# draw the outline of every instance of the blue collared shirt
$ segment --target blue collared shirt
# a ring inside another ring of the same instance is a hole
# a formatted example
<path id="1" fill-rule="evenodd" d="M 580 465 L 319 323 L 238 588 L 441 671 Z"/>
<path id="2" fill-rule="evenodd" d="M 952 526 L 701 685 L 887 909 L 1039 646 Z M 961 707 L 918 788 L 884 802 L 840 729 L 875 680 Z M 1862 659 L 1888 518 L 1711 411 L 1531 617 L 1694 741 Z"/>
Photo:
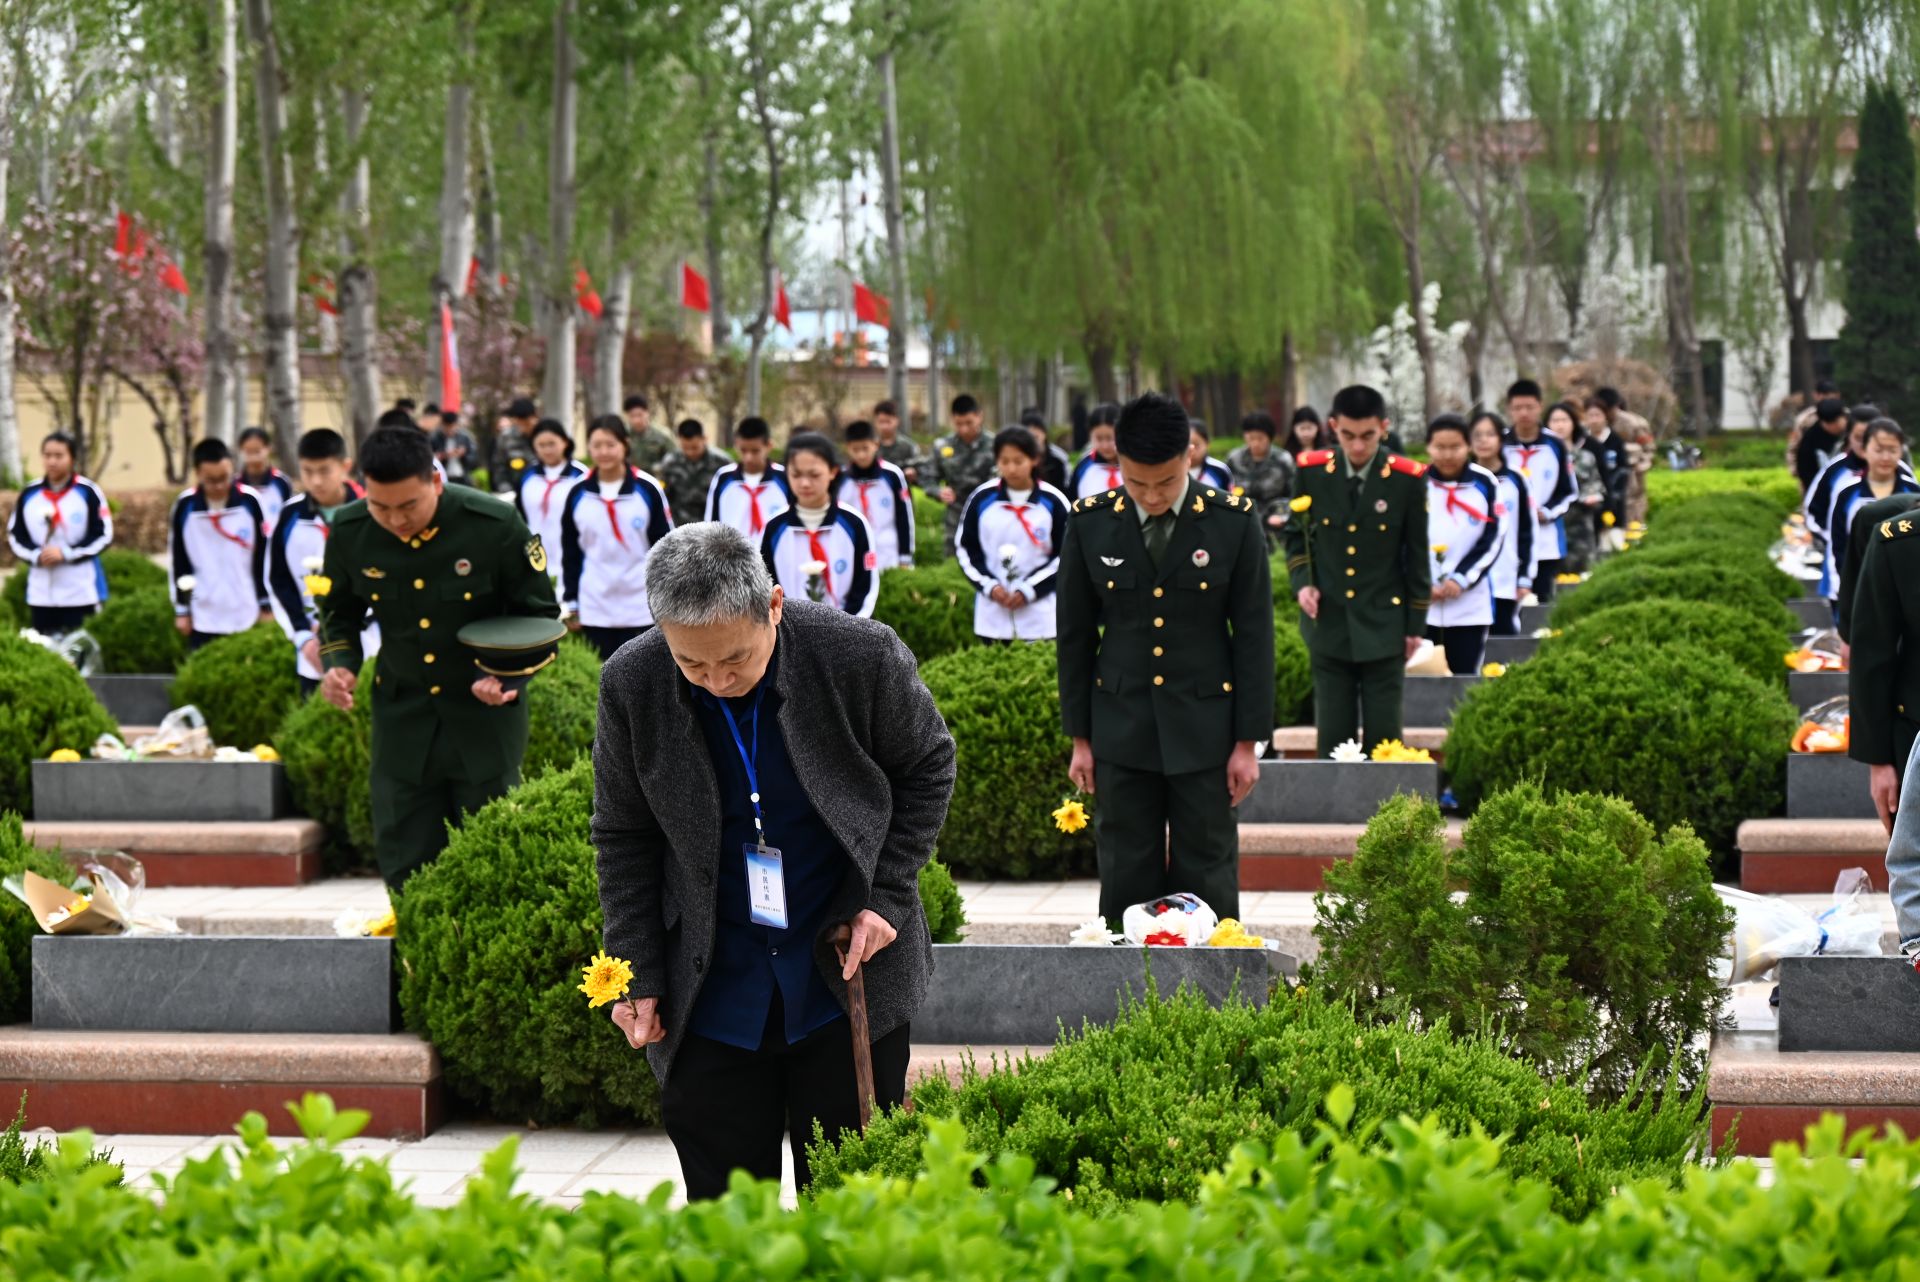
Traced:
<path id="1" fill-rule="evenodd" d="M 751 1051 L 760 1047 L 777 983 L 781 998 L 787 1042 L 792 1044 L 843 1015 L 813 960 L 813 942 L 825 925 L 826 911 L 849 866 L 848 856 L 807 797 L 794 771 L 778 721 L 779 695 L 774 685 L 778 651 L 753 695 L 723 700 L 697 689 L 694 701 L 719 788 L 722 822 L 716 897 L 716 936 L 711 967 L 694 1006 L 688 1026 L 690 1033 Z M 767 845 L 781 851 L 789 927 L 785 931 L 751 922 L 744 850 L 757 839 L 746 768 L 727 719 L 735 719 L 741 742 L 754 755 Z"/>

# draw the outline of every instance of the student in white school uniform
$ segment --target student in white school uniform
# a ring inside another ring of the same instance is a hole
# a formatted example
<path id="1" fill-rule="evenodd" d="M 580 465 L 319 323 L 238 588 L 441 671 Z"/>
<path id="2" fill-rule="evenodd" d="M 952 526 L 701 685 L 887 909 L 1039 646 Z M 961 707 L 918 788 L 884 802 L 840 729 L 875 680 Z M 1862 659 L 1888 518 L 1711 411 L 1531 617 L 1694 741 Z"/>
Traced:
<path id="1" fill-rule="evenodd" d="M 905 474 L 899 466 L 880 458 L 876 426 L 865 420 L 855 420 L 845 429 L 846 464 L 834 483 L 834 502 L 857 510 L 868 524 L 881 570 L 914 565 L 916 538 L 913 507 Z"/>
<path id="2" fill-rule="evenodd" d="M 1231 469 L 1224 463 L 1211 457 L 1209 450 L 1210 433 L 1203 421 L 1193 419 L 1190 423 L 1189 475 L 1192 482 L 1230 492 L 1233 486 Z"/>
<path id="3" fill-rule="evenodd" d="M 669 503 L 658 480 L 631 465 L 631 434 L 627 421 L 609 413 L 593 419 L 588 431 L 588 452 L 594 469 L 568 492 L 560 526 L 561 602 L 569 627 L 580 632 L 605 660 L 654 624 L 646 589 L 646 564 L 652 548 L 673 528 Z"/>
<path id="4" fill-rule="evenodd" d="M 1074 501 L 1119 490 L 1122 486 L 1115 434 L 1120 410 L 1117 404 L 1101 403 L 1089 413 L 1088 452 L 1078 461 L 1069 477 L 1067 493 Z"/>
<path id="5" fill-rule="evenodd" d="M 1535 571 L 1534 552 L 1537 527 L 1530 492 L 1524 479 L 1507 466 L 1503 449 L 1507 428 L 1500 415 L 1484 409 L 1470 419 L 1469 439 L 1474 461 L 1495 477 L 1498 487 L 1502 533 L 1501 545 L 1490 576 L 1494 590 L 1492 636 L 1515 636 L 1519 634 L 1518 598 L 1531 587 Z"/>
<path id="6" fill-rule="evenodd" d="M 1566 446 L 1559 438 L 1544 430 L 1542 389 L 1533 379 L 1519 379 L 1510 386 L 1506 399 L 1512 428 L 1504 452 L 1508 467 L 1519 474 L 1527 485 L 1533 505 L 1535 523 L 1533 550 L 1536 568 L 1531 591 L 1542 603 L 1553 600 L 1556 576 L 1567 552 L 1563 519 L 1578 496 L 1578 486 Z"/>
<path id="7" fill-rule="evenodd" d="M 233 454 L 223 441 L 208 439 L 196 443 L 191 454 L 196 484 L 176 498 L 169 520 L 170 590 L 178 627 L 191 651 L 220 636 L 238 633 L 273 617 L 265 576 L 267 543 L 264 514 L 256 495 L 236 482 Z"/>
<path id="8" fill-rule="evenodd" d="M 998 478 L 979 486 L 966 500 L 955 553 L 962 571 L 975 586 L 974 632 L 991 641 L 1030 641 L 1055 639 L 1059 547 L 1065 535 L 1071 507 L 1064 493 L 1036 478 L 1040 449 L 1025 428 L 1005 428 L 992 441 Z"/>
<path id="9" fill-rule="evenodd" d="M 569 492 L 590 472 L 587 467 L 572 457 L 573 443 L 564 425 L 554 419 L 541 419 L 533 430 L 530 440 L 538 465 L 526 469 L 514 497 L 515 507 L 533 534 L 537 535 L 548 550 L 560 547 L 561 520 Z M 558 559 L 549 555 L 549 574 L 558 588 L 562 571 Z"/>
<path id="10" fill-rule="evenodd" d="M 856 510 L 838 505 L 832 496 L 840 462 L 834 445 L 819 433 L 803 432 L 791 436 L 786 451 L 786 478 L 794 505 L 769 520 L 761 538 L 761 552 L 773 579 L 791 598 L 816 600 L 860 617 L 871 617 L 877 593 L 880 563 L 867 522 Z"/>
<path id="11" fill-rule="evenodd" d="M 33 629 L 50 637 L 59 637 L 80 628 L 106 598 L 107 588 L 98 556 L 112 541 L 113 529 L 106 495 L 92 481 L 76 474 L 77 442 L 71 434 L 55 433 L 45 437 L 41 447 L 43 479 L 28 486 L 20 493 L 9 526 L 9 544 L 15 557 L 26 567 L 27 600 Z"/>
<path id="12" fill-rule="evenodd" d="M 735 454 L 738 461 L 716 471 L 709 487 L 705 519 L 726 523 L 746 534 L 751 542 L 759 543 L 770 521 L 788 508 L 792 498 L 784 466 L 771 460 L 771 432 L 764 418 L 747 417 L 735 429 Z"/>
<path id="13" fill-rule="evenodd" d="M 1426 431 L 1428 454 L 1427 528 L 1432 568 L 1432 594 L 1427 616 L 1426 638 L 1443 647 L 1451 674 L 1470 675 L 1479 671 L 1494 610 L 1494 588 L 1490 575 L 1503 541 L 1498 482 L 1491 472 L 1471 461 L 1470 432 L 1466 418 L 1445 412 L 1432 420 Z"/>
<path id="14" fill-rule="evenodd" d="M 281 512 L 294 496 L 294 487 L 290 478 L 272 464 L 272 440 L 264 428 L 250 425 L 239 433 L 236 444 L 239 466 L 237 482 L 253 492 L 262 509 L 265 528 L 269 534 L 276 528 Z"/>
<path id="15" fill-rule="evenodd" d="M 320 572 L 335 510 L 363 496 L 363 491 L 349 476 L 351 465 L 345 439 L 334 429 L 316 428 L 303 433 L 297 447 L 302 490 L 282 509 L 280 521 L 269 536 L 268 579 L 275 616 L 295 647 L 297 672 L 303 697 L 312 693 L 322 678 L 315 598 L 331 588 Z M 379 626 L 370 621 L 362 633 L 363 655 L 373 657 L 379 649 Z"/>

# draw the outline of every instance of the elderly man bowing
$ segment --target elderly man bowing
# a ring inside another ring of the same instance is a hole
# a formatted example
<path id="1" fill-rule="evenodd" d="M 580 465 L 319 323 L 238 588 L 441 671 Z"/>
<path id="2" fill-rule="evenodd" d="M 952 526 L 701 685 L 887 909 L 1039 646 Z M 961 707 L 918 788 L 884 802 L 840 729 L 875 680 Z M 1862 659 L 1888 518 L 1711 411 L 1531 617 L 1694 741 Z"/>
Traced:
<path id="1" fill-rule="evenodd" d="M 635 1048 L 644 1047 L 663 1086 L 662 1109 L 692 1199 L 720 1195 L 733 1168 L 778 1180 L 781 1135 L 789 1135 L 799 1184 L 810 1182 L 805 1152 L 816 1119 L 830 1138 L 859 1124 L 847 983 L 864 963 L 876 1103 L 896 1106 L 904 1100 L 910 1022 L 927 990 L 933 955 L 916 881 L 945 819 L 955 775 L 955 747 L 909 652 L 888 627 L 826 606 L 785 599 L 747 538 L 723 523 L 679 527 L 654 547 L 647 566 L 647 594 L 658 627 L 617 652 L 603 671 L 596 743 L 594 837 L 607 952 L 632 962 L 634 1003 L 614 1002 L 613 1016 Z"/>

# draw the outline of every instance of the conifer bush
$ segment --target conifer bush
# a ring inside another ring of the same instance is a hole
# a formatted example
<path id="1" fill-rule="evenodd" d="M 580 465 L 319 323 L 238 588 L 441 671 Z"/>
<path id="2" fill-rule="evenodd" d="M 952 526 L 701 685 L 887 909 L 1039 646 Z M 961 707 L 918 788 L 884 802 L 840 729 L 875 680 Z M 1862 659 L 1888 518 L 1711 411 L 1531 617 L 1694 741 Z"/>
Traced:
<path id="1" fill-rule="evenodd" d="M 118 726 L 71 664 L 53 652 L 12 632 L 0 633 L 0 810 L 32 813 L 31 762 L 64 747 L 85 755 L 99 735 L 117 732 Z"/>
<path id="2" fill-rule="evenodd" d="M 171 699 L 175 708 L 190 704 L 200 709 L 215 744 L 243 749 L 271 742 L 283 719 L 301 701 L 293 645 L 277 623 L 265 620 L 241 632 L 214 639 L 186 658 L 172 687 Z"/>
<path id="3" fill-rule="evenodd" d="M 30 908 L 14 895 L 0 890 L 0 1024 L 24 1023 L 31 1018 L 31 939 L 40 932 Z M 21 816 L 12 810 L 0 811 L 0 880 L 17 877 L 27 870 L 66 886 L 75 879 L 74 869 L 56 852 L 40 850 L 24 837 Z"/>
<path id="4" fill-rule="evenodd" d="M 981 644 L 973 630 L 974 586 L 961 571 L 956 561 L 948 559 L 932 564 L 889 570 L 881 574 L 873 618 L 890 626 L 921 664 L 956 651 Z"/>
<path id="5" fill-rule="evenodd" d="M 1747 571 L 1719 564 L 1663 565 L 1634 565 L 1635 552 L 1617 558 L 1578 589 L 1557 599 L 1551 615 L 1551 627 L 1563 629 L 1600 610 L 1651 598 L 1672 598 L 1682 602 L 1714 602 L 1738 608 L 1771 627 L 1783 644 L 1797 625 L 1797 618 L 1782 604 L 1789 594 L 1780 590 L 1786 577 L 1761 560 L 1758 569 Z"/>
<path id="6" fill-rule="evenodd" d="M 164 588 L 148 588 L 114 595 L 85 623 L 85 630 L 100 646 L 100 671 L 110 674 L 172 674 L 185 658 L 185 640 L 176 629 L 174 608 Z"/>
<path id="7" fill-rule="evenodd" d="M 1539 646 L 1543 655 L 1574 649 L 1614 655 L 1622 663 L 1634 663 L 1646 648 L 1677 644 L 1691 645 L 1722 657 L 1728 664 L 1770 686 L 1785 686 L 1788 669 L 1784 661 L 1787 642 L 1764 621 L 1745 611 L 1716 603 L 1657 597 L 1614 606 L 1588 614 Z"/>

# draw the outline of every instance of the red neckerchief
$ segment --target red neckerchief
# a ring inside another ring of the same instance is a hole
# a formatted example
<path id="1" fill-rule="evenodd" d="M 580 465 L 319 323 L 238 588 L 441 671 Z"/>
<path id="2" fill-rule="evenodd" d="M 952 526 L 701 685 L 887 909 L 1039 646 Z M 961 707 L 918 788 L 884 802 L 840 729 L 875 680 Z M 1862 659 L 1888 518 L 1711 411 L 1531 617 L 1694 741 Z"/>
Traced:
<path id="1" fill-rule="evenodd" d="M 752 533 L 761 533 L 764 528 L 764 519 L 760 505 L 760 496 L 769 486 L 770 482 L 764 482 L 757 486 L 749 486 L 742 482 L 741 487 L 750 499 L 750 524 Z"/>
<path id="2" fill-rule="evenodd" d="M 810 559 L 823 565 L 821 573 L 823 587 L 828 598 L 838 604 L 834 596 L 831 575 L 831 561 L 821 540 L 825 526 L 820 531 L 801 526 L 810 543 Z"/>
<path id="3" fill-rule="evenodd" d="M 858 489 L 861 509 L 863 516 L 870 518 L 869 490 L 871 486 L 878 483 L 877 481 L 856 479 L 855 483 Z"/>
<path id="4" fill-rule="evenodd" d="M 541 508 L 543 520 L 548 517 L 550 509 L 550 501 L 552 490 L 559 484 L 571 478 L 567 473 L 563 472 L 561 476 L 551 479 L 542 478 L 546 487 L 542 497 Z"/>
<path id="5" fill-rule="evenodd" d="M 1516 445 L 1521 453 L 1521 466 L 1523 474 L 1527 474 L 1533 455 L 1545 447 L 1540 444 L 1527 444 L 1521 443 Z"/>
<path id="6" fill-rule="evenodd" d="M 1471 505 L 1464 503 L 1458 496 L 1459 490 L 1465 487 L 1465 483 L 1439 482 L 1447 494 L 1446 513 L 1458 511 L 1463 512 L 1476 522 L 1485 523 L 1488 518 L 1485 514 L 1477 510 Z"/>
<path id="7" fill-rule="evenodd" d="M 1107 488 L 1111 490 L 1118 489 L 1121 484 L 1119 471 L 1116 465 L 1103 464 L 1101 466 L 1105 467 L 1107 472 Z"/>
<path id="8" fill-rule="evenodd" d="M 47 532 L 47 541 L 50 545 L 54 532 L 64 530 L 64 518 L 60 506 L 65 497 L 73 491 L 75 483 L 74 478 L 70 477 L 64 488 L 56 490 L 49 485 L 44 486 L 42 493 L 49 503 L 51 508 Z"/>
<path id="9" fill-rule="evenodd" d="M 624 548 L 626 544 L 623 532 L 620 525 L 617 510 L 618 496 L 610 499 L 601 494 L 600 498 L 606 509 L 612 531 L 617 542 Z"/>
<path id="10" fill-rule="evenodd" d="M 1006 502 L 1005 506 L 1013 513 L 1032 544 L 1045 555 L 1048 549 L 1028 522 L 1026 515 L 1026 509 L 1032 505 L 1021 503 Z"/>
<path id="11" fill-rule="evenodd" d="M 208 511 L 214 529 L 220 536 L 244 549 L 251 550 L 249 541 L 225 530 L 221 523 L 221 519 L 230 509 L 215 510 L 209 507 Z"/>

